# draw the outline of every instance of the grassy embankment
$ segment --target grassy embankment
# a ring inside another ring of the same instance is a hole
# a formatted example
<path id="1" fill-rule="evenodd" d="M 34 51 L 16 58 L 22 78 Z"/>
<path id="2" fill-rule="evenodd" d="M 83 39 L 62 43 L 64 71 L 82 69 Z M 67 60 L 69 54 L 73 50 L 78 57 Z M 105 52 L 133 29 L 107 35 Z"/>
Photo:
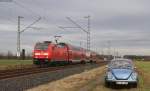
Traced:
<path id="1" fill-rule="evenodd" d="M 63 79 L 52 82 L 36 87 L 32 89 L 26 90 L 29 91 L 150 91 L 150 62 L 139 61 L 135 61 L 136 66 L 139 73 L 139 84 L 137 88 L 130 88 L 114 89 L 105 87 L 104 83 L 104 79 L 103 75 L 105 74 L 105 70 L 106 71 L 104 66 L 99 68 L 94 69 L 86 72 L 84 72 L 80 74 L 73 75 L 69 77 L 67 77 Z"/>
<path id="2" fill-rule="evenodd" d="M 1 59 L 0 62 L 0 70 L 11 69 L 19 68 L 23 66 L 30 65 L 32 65 L 32 60 L 11 60 L 5 59 Z"/>
<path id="3" fill-rule="evenodd" d="M 150 60 L 149 62 L 141 61 L 136 61 L 135 64 L 137 66 L 137 70 L 138 70 L 140 76 L 139 79 L 139 84 L 141 91 L 150 91 Z"/>

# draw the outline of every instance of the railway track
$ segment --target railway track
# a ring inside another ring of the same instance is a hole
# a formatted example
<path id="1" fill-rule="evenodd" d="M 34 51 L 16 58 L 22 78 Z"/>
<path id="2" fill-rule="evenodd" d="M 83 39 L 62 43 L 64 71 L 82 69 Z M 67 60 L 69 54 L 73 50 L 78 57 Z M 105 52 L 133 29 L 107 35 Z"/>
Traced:
<path id="1" fill-rule="evenodd" d="M 29 68 L 22 69 L 10 70 L 0 71 L 0 80 L 4 79 L 9 78 L 17 77 L 26 75 L 39 73 L 52 71 L 56 71 L 65 69 L 69 68 L 78 67 L 85 65 L 86 64 L 77 64 L 75 65 L 69 65 L 61 66 L 53 67 L 41 68 L 37 67 Z M 100 62 L 98 63 L 101 67 L 101 65 L 104 65 L 108 63 L 106 62 Z"/>

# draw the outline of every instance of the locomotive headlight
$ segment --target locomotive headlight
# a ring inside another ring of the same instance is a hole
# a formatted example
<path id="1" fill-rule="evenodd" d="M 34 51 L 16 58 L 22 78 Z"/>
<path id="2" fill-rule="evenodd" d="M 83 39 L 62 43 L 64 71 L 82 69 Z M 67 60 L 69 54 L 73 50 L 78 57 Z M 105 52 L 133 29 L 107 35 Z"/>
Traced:
<path id="1" fill-rule="evenodd" d="M 35 53 L 35 55 L 40 55 L 40 53 Z"/>
<path id="2" fill-rule="evenodd" d="M 43 55 L 47 56 L 49 54 L 47 53 L 43 53 Z"/>

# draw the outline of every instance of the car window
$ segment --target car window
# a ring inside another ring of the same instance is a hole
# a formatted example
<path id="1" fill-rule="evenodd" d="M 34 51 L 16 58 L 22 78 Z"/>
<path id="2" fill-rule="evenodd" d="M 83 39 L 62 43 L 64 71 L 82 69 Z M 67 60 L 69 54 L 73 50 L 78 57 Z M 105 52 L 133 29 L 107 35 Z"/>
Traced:
<path id="1" fill-rule="evenodd" d="M 132 68 L 132 62 L 131 61 L 121 60 L 117 60 L 115 61 L 111 61 L 109 65 L 111 68 Z"/>

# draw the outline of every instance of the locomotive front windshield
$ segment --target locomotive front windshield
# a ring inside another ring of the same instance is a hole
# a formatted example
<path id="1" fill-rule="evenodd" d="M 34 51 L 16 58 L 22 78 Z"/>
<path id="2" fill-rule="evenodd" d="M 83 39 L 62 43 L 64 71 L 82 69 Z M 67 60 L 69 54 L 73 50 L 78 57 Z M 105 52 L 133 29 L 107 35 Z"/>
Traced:
<path id="1" fill-rule="evenodd" d="M 48 48 L 48 44 L 46 43 L 38 43 L 40 44 L 36 44 L 35 49 L 38 50 L 47 50 Z"/>

